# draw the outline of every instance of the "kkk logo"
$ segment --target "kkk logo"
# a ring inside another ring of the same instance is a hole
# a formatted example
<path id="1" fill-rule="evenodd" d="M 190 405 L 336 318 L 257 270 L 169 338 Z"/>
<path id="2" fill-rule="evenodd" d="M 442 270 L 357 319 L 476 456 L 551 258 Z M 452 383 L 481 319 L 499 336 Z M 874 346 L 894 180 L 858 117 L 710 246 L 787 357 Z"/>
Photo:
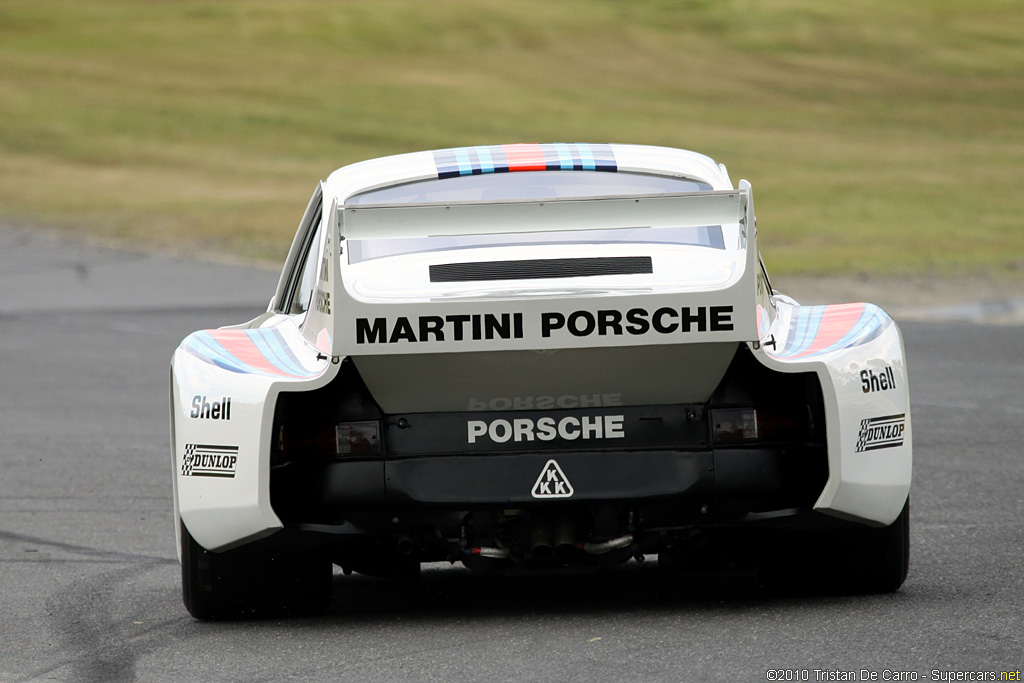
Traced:
<path id="1" fill-rule="evenodd" d="M 547 461 L 532 490 L 532 496 L 539 499 L 558 498 L 568 498 L 572 496 L 574 491 L 566 476 L 554 459 Z"/>

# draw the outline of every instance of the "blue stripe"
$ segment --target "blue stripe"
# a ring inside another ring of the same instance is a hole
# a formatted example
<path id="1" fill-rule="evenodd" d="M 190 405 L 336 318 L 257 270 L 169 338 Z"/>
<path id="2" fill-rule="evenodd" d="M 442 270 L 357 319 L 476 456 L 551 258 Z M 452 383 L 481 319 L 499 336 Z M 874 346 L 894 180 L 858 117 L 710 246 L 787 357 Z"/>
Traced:
<path id="1" fill-rule="evenodd" d="M 806 337 L 803 341 L 797 353 L 803 353 L 814 344 L 818 336 L 821 332 L 821 327 L 829 306 L 814 306 L 810 312 L 806 333 Z"/>
<path id="2" fill-rule="evenodd" d="M 849 332 L 831 346 L 827 350 L 839 349 L 861 344 L 870 341 L 878 336 L 887 326 L 885 319 L 880 308 L 872 304 L 866 304 L 861 316 Z"/>
<path id="3" fill-rule="evenodd" d="M 217 358 L 236 360 L 234 356 L 227 351 L 221 344 L 215 340 L 206 332 L 198 332 L 191 337 L 192 341 L 195 345 L 198 352 L 203 353 L 210 359 Z M 238 361 L 241 366 L 242 364 Z"/>
<path id="4" fill-rule="evenodd" d="M 286 358 L 282 357 L 275 348 L 269 335 L 260 334 L 258 333 L 247 333 L 247 335 L 257 348 L 264 358 L 281 371 L 294 375 L 299 375 L 306 374 L 300 368 L 297 372 L 295 368 L 291 367 Z"/>
<path id="5" fill-rule="evenodd" d="M 460 175 L 470 175 L 473 171 L 473 165 L 467 148 L 460 148 L 455 151 L 456 162 L 458 167 L 458 171 Z"/>
<path id="6" fill-rule="evenodd" d="M 504 152 L 504 146 L 498 145 L 437 150 L 433 152 L 438 178 L 448 178 L 476 174 L 484 174 L 509 172 L 509 164 Z M 548 170 L 560 170 L 617 171 L 617 164 L 610 144 L 591 145 L 586 143 L 552 143 L 540 145 L 543 161 Z"/>
<path id="7" fill-rule="evenodd" d="M 264 358 L 282 374 L 276 374 L 251 365 L 241 360 L 219 342 L 208 331 L 201 331 L 189 336 L 182 344 L 182 350 L 198 359 L 233 373 L 278 377 L 286 374 L 306 378 L 316 376 L 319 372 L 306 370 L 289 346 L 285 337 L 276 329 L 244 331 L 244 333 L 253 343 Z"/>
<path id="8" fill-rule="evenodd" d="M 556 153 L 562 170 L 573 170 L 575 166 L 573 159 L 572 153 L 568 145 L 563 143 L 556 143 L 553 145 L 555 153 Z"/>
<path id="9" fill-rule="evenodd" d="M 202 361 L 216 366 L 229 371 L 241 374 L 247 374 L 246 370 L 242 368 L 228 364 L 218 359 L 215 359 L 203 354 L 196 348 L 190 345 L 183 345 L 183 351 Z"/>
<path id="10" fill-rule="evenodd" d="M 196 357 L 204 361 L 231 371 L 244 374 L 253 374 L 253 368 L 243 363 L 223 347 L 206 332 L 197 332 L 186 340 L 186 350 Z"/>
<path id="11" fill-rule="evenodd" d="M 802 309 L 796 313 L 791 320 L 790 325 L 789 333 L 786 345 L 781 355 L 786 356 L 791 355 L 795 349 L 803 342 L 806 331 L 807 319 Z"/>
<path id="12" fill-rule="evenodd" d="M 588 146 L 596 162 L 596 169 L 594 170 L 613 172 L 617 171 L 617 165 L 614 154 L 610 145 L 606 144 Z"/>
<path id="13" fill-rule="evenodd" d="M 455 160 L 454 150 L 441 150 L 434 153 L 435 163 L 438 173 L 438 178 L 446 178 L 460 175 L 458 166 Z"/>
<path id="14" fill-rule="evenodd" d="M 817 335 L 826 306 L 811 306 L 803 309 L 794 321 L 795 329 L 791 334 L 793 341 L 787 345 L 784 355 L 789 356 L 797 355 L 807 349 L 813 342 Z"/>
<path id="15" fill-rule="evenodd" d="M 495 166 L 491 152 L 488 147 L 481 146 L 476 148 L 478 157 L 480 161 L 480 168 L 481 172 L 487 174 L 495 172 Z"/>
<path id="16" fill-rule="evenodd" d="M 196 346 L 196 356 L 216 366 L 242 374 L 256 374 L 266 376 L 274 376 L 245 362 L 238 358 L 222 345 L 208 333 L 204 331 L 193 335 Z"/>
<path id="17" fill-rule="evenodd" d="M 842 337 L 825 348 L 816 351 L 809 355 L 814 356 L 867 343 L 881 335 L 887 328 L 891 320 L 881 309 L 872 304 L 867 304 L 858 319 Z M 817 338 L 823 318 L 828 306 L 801 306 L 801 311 L 793 317 L 790 326 L 790 334 L 785 347 L 777 357 L 786 358 L 798 356 L 811 346 Z"/>
<path id="18" fill-rule="evenodd" d="M 583 170 L 596 170 L 596 162 L 589 145 L 584 143 L 577 143 L 576 146 L 580 154 Z"/>
<path id="19" fill-rule="evenodd" d="M 215 359 L 205 359 L 210 363 L 225 370 L 240 374 L 253 374 L 250 370 L 232 365 L 220 359 L 213 358 Z"/>
<path id="20" fill-rule="evenodd" d="M 264 339 L 274 352 L 276 357 L 280 358 L 282 362 L 278 367 L 287 371 L 291 374 L 299 376 L 311 376 L 311 373 L 302 366 L 298 359 L 292 352 L 280 331 L 274 328 L 270 328 L 265 331 Z"/>
<path id="21" fill-rule="evenodd" d="M 319 373 L 315 372 L 311 372 L 305 368 L 294 353 L 281 332 L 277 328 L 272 328 L 266 331 L 272 334 L 272 342 L 278 351 L 289 363 L 290 367 L 296 368 L 298 372 L 292 373 L 306 376 L 312 376 Z"/>

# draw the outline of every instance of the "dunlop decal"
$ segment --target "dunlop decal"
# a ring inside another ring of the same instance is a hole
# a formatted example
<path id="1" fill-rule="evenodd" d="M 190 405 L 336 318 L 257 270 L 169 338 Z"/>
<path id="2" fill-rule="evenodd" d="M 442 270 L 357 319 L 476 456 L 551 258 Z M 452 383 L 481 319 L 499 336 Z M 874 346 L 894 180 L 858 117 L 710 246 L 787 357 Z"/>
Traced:
<path id="1" fill-rule="evenodd" d="M 181 476 L 197 476 L 221 478 L 235 478 L 238 450 L 237 446 L 186 444 L 183 457 L 181 472 Z"/>
<path id="2" fill-rule="evenodd" d="M 861 426 L 856 446 L 856 452 L 862 452 L 890 448 L 900 447 L 904 444 L 905 414 L 899 414 L 890 416 L 871 418 L 861 420 Z"/>

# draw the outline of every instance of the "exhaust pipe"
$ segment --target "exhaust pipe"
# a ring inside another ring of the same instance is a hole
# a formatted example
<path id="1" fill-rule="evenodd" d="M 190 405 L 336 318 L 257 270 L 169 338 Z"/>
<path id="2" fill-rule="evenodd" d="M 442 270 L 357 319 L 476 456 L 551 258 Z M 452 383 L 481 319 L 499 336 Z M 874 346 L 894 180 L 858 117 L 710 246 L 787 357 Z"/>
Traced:
<path id="1" fill-rule="evenodd" d="M 530 546 L 531 547 L 530 554 L 532 559 L 539 561 L 547 561 L 551 559 L 553 555 L 552 536 L 551 530 L 545 519 L 538 519 L 532 531 Z"/>
<path id="2" fill-rule="evenodd" d="M 407 536 L 400 536 L 396 542 L 396 549 L 399 554 L 404 555 L 411 555 L 415 548 L 412 539 Z"/>
<path id="3" fill-rule="evenodd" d="M 567 562 L 573 559 L 577 551 L 577 545 L 575 541 L 575 529 L 570 519 L 566 517 L 561 517 L 557 522 L 554 534 L 554 555 L 557 562 Z"/>
<path id="4" fill-rule="evenodd" d="M 624 548 L 630 546 L 633 542 L 634 538 L 632 534 L 627 535 L 604 542 L 600 543 L 584 543 L 583 550 L 589 554 L 604 554 L 614 550 Z"/>

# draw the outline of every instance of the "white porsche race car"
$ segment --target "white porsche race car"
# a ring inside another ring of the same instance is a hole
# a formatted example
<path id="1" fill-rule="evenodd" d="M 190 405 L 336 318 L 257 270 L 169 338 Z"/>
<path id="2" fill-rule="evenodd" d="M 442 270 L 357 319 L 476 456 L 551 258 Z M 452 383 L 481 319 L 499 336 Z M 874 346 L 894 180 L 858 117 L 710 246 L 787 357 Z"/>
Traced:
<path id="1" fill-rule="evenodd" d="M 199 619 L 314 610 L 330 602 L 334 564 L 348 571 L 396 577 L 414 575 L 422 562 L 451 561 L 490 571 L 609 566 L 656 553 L 664 568 L 751 566 L 768 581 L 813 580 L 832 590 L 891 591 L 907 576 L 912 449 L 907 370 L 900 331 L 883 311 L 867 302 L 804 307 L 772 290 L 759 256 L 750 183 L 733 184 L 724 167 L 699 154 L 674 149 L 614 144 L 518 144 L 420 152 L 341 167 L 317 187 L 306 209 L 267 313 L 246 324 L 194 333 L 184 340 L 172 358 L 171 407 L 174 496 L 185 605 Z"/>

